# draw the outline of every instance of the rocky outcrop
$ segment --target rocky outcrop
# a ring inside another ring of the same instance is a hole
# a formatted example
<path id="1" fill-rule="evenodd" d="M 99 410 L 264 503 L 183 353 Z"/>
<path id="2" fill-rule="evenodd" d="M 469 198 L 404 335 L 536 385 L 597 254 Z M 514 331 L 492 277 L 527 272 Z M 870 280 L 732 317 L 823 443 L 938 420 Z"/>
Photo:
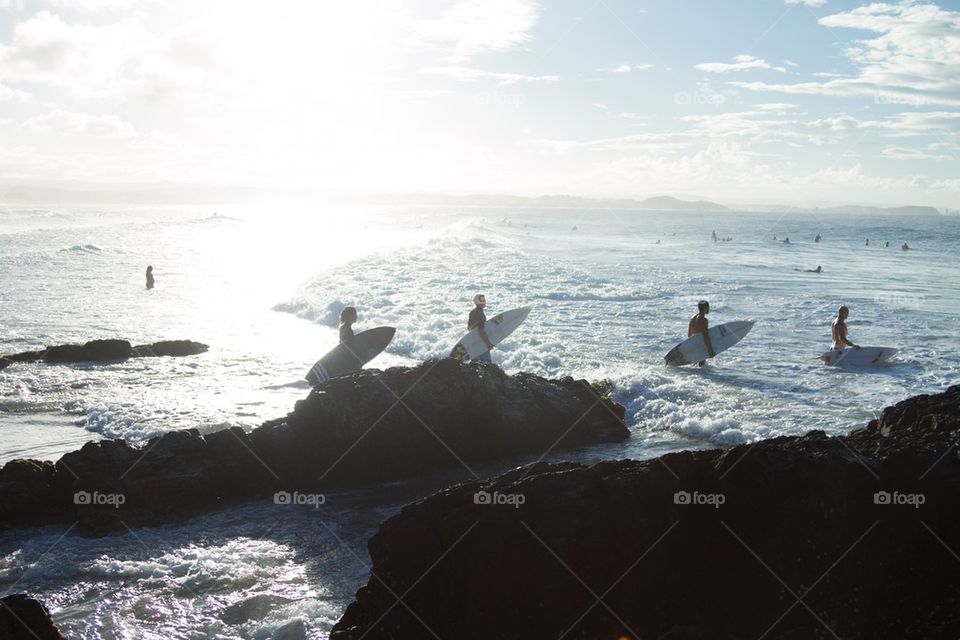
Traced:
<path id="1" fill-rule="evenodd" d="M 517 469 L 492 480 L 458 485 L 408 507 L 384 523 L 369 543 L 372 574 L 331 634 L 333 640 L 427 637 L 488 638 L 791 638 L 958 638 L 960 629 L 960 386 L 943 393 L 910 399 L 888 408 L 864 429 L 836 439 L 815 431 L 801 437 L 779 438 L 726 450 L 674 453 L 654 460 L 605 462 L 588 467 L 577 464 L 539 465 Z"/>
<path id="2" fill-rule="evenodd" d="M 92 442 L 54 463 L 23 460 L 8 462 L 0 472 L 0 529 L 59 522 L 79 522 L 78 531 L 97 532 L 115 530 L 127 526 L 159 524 L 233 502 L 270 495 L 277 491 L 316 491 L 334 487 L 355 486 L 421 475 L 435 471 L 506 460 L 512 456 L 625 439 L 630 433 L 623 424 L 624 408 L 607 397 L 608 388 L 570 379 L 550 380 L 526 374 L 509 376 L 496 366 L 480 363 L 466 365 L 447 359 L 383 371 L 369 370 L 333 380 L 313 391 L 285 418 L 268 422 L 249 433 L 237 428 L 204 435 L 195 430 L 170 432 L 138 446 L 117 439 Z"/>
<path id="3" fill-rule="evenodd" d="M 54 624 L 47 609 L 42 603 L 29 597 L 25 594 L 14 594 L 0 598 L 0 638 L 7 640 L 67 640 Z"/>
<path id="4" fill-rule="evenodd" d="M 29 362 L 66 363 L 119 361 L 134 357 L 169 356 L 179 356 L 194 355 L 206 352 L 210 347 L 202 343 L 186 340 L 163 341 L 146 345 L 133 346 L 127 340 L 110 339 L 89 341 L 81 345 L 74 344 L 51 346 L 43 350 L 23 352 L 0 357 L 0 369 L 16 362 Z"/>

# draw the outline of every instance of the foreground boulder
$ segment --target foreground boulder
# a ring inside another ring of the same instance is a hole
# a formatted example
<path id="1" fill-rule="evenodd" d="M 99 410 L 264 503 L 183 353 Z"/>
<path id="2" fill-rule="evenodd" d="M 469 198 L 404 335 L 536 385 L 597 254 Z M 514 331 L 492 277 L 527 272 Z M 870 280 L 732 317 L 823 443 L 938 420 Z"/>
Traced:
<path id="1" fill-rule="evenodd" d="M 0 369 L 16 362 L 33 362 L 40 361 L 50 363 L 105 362 L 123 360 L 134 357 L 167 356 L 179 356 L 194 355 L 206 352 L 210 347 L 202 343 L 186 340 L 163 341 L 146 345 L 133 346 L 126 340 L 109 339 L 89 341 L 81 345 L 74 344 L 51 346 L 43 350 L 23 352 L 0 357 Z"/>
<path id="2" fill-rule="evenodd" d="M 121 440 L 91 442 L 55 463 L 15 459 L 0 469 L 0 529 L 79 521 L 77 531 L 104 532 L 129 526 L 159 524 L 238 501 L 267 496 L 277 492 L 308 492 L 337 487 L 357 486 L 509 459 L 513 456 L 625 439 L 630 433 L 623 423 L 624 408 L 606 397 L 607 389 L 570 378 L 554 381 L 526 374 L 509 376 L 496 366 L 480 363 L 466 365 L 448 359 L 383 371 L 369 370 L 330 381 L 297 403 L 293 412 L 281 419 L 268 422 L 247 434 L 240 427 L 201 436 L 197 430 L 173 431 L 136 446 Z"/>
<path id="3" fill-rule="evenodd" d="M 573 463 L 522 467 L 492 480 L 458 485 L 408 507 L 385 522 L 369 543 L 372 574 L 331 634 L 333 640 L 405 638 L 642 638 L 646 639 L 823 638 L 960 638 L 960 419 L 960 386 L 943 393 L 909 399 L 885 410 L 879 419 L 846 437 L 830 438 L 819 432 L 720 451 L 674 453 L 654 460 L 605 462 L 588 467 Z"/>
<path id="4" fill-rule="evenodd" d="M 46 607 L 40 602 L 29 597 L 25 594 L 14 594 L 0 598 L 0 637 L 4 640 L 66 640 L 65 636 L 55 626 Z"/>

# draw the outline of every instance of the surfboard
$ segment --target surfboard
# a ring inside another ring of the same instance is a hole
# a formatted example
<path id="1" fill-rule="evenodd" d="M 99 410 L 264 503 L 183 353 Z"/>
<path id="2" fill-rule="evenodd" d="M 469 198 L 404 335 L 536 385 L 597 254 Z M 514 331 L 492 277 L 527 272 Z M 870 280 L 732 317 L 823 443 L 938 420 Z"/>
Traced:
<path id="1" fill-rule="evenodd" d="M 504 312 L 486 320 L 484 329 L 490 341 L 496 346 L 522 324 L 529 314 L 531 307 L 522 307 Z M 467 333 L 454 347 L 449 356 L 461 361 L 478 357 L 489 350 L 480 335 L 477 327 Z"/>
<path id="2" fill-rule="evenodd" d="M 736 321 L 711 327 L 708 331 L 715 353 L 719 354 L 738 343 L 753 327 L 755 321 Z M 708 358 L 708 351 L 702 334 L 696 334 L 677 345 L 666 354 L 665 358 L 666 364 L 677 366 L 695 363 Z"/>
<path id="3" fill-rule="evenodd" d="M 820 359 L 828 366 L 870 366 L 886 362 L 900 350 L 895 348 L 883 347 L 862 347 L 858 349 L 848 347 L 844 349 L 832 349 L 820 355 Z"/>
<path id="4" fill-rule="evenodd" d="M 339 344 L 322 357 L 308 372 L 305 377 L 307 381 L 314 385 L 324 382 L 332 378 L 357 371 L 383 351 L 393 338 L 396 332 L 396 328 L 383 326 L 367 330 L 355 335 L 355 348 L 353 352 L 343 344 Z"/>

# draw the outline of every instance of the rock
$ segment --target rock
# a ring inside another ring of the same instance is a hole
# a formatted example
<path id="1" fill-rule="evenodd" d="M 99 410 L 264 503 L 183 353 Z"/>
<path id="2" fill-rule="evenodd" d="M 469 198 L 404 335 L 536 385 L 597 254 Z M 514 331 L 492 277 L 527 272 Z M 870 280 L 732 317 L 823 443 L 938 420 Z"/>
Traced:
<path id="1" fill-rule="evenodd" d="M 125 340 L 94 340 L 81 345 L 64 345 L 48 347 L 43 359 L 47 363 L 64 363 L 110 361 L 122 360 L 130 357 L 132 348 L 129 342 Z"/>
<path id="2" fill-rule="evenodd" d="M 845 437 L 832 438 L 817 430 L 802 437 L 783 437 L 726 450 L 674 453 L 654 460 L 527 466 L 487 481 L 463 483 L 407 507 L 384 523 L 369 542 L 371 577 L 330 634 L 332 640 L 422 637 L 495 638 L 957 638 L 960 634 L 960 564 L 960 454 L 960 389 L 959 385 L 943 393 L 909 399 L 885 410 L 879 420 Z"/>
<path id="3" fill-rule="evenodd" d="M 137 346 L 132 348 L 132 357 L 176 356 L 175 357 L 194 355 L 204 353 L 209 349 L 208 345 L 190 340 L 173 340 L 171 341 L 163 341 L 150 344 Z"/>
<path id="4" fill-rule="evenodd" d="M 4 640 L 67 640 L 54 624 L 46 607 L 40 602 L 29 597 L 25 594 L 14 594 L 0 598 L 0 637 Z"/>
<path id="5" fill-rule="evenodd" d="M 249 434 L 238 428 L 202 435 L 194 429 L 167 433 L 136 446 L 121 440 L 99 440 L 63 456 L 56 464 L 17 460 L 0 468 L 0 530 L 41 524 L 78 522 L 77 531 L 96 534 L 141 525 L 157 525 L 239 501 L 268 496 L 278 491 L 315 491 L 395 480 L 471 465 L 509 460 L 513 456 L 628 438 L 629 430 L 623 425 L 624 408 L 607 397 L 608 389 L 568 378 L 553 381 L 526 374 L 508 376 L 498 367 L 482 363 L 465 365 L 448 359 L 383 371 L 367 370 L 328 382 L 297 403 L 293 412 L 284 418 L 267 422 Z"/>
<path id="6" fill-rule="evenodd" d="M 163 341 L 134 347 L 126 340 L 111 339 L 90 341 L 82 345 L 73 344 L 52 346 L 40 351 L 31 351 L 8 355 L 0 358 L 0 370 L 16 362 L 31 362 L 40 361 L 51 363 L 104 362 L 120 361 L 133 357 L 168 356 L 179 356 L 194 355 L 206 352 L 209 347 L 202 343 L 186 340 Z"/>

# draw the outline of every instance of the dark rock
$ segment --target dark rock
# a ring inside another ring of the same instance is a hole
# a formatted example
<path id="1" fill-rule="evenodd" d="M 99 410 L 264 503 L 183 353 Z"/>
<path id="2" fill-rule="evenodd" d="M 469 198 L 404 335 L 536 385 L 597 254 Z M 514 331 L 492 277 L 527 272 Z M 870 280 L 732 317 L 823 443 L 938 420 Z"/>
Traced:
<path id="1" fill-rule="evenodd" d="M 369 370 L 330 381 L 296 404 L 294 411 L 284 418 L 268 422 L 248 434 L 238 427 L 202 436 L 195 430 L 169 432 L 136 447 L 121 440 L 100 440 L 64 456 L 55 464 L 16 460 L 0 469 L 0 530 L 41 524 L 78 522 L 77 531 L 100 533 L 131 526 L 160 524 L 234 502 L 267 496 L 276 491 L 311 491 L 400 479 L 468 465 L 501 461 L 517 455 L 625 439 L 630 433 L 623 423 L 624 408 L 604 395 L 607 389 L 569 378 L 553 381 L 525 374 L 509 376 L 496 366 L 443 360 L 383 371 Z"/>
<path id="2" fill-rule="evenodd" d="M 210 347 L 205 344 L 188 340 L 174 340 L 170 341 L 162 341 L 146 345 L 140 345 L 132 348 L 132 357 L 141 357 L 172 356 L 177 357 L 201 354 L 206 352 Z"/>
<path id="3" fill-rule="evenodd" d="M 129 342 L 125 340 L 115 340 L 94 340 L 81 345 L 64 345 L 48 347 L 43 359 L 46 363 L 64 363 L 110 361 L 122 360 L 130 357 L 132 348 Z"/>
<path id="4" fill-rule="evenodd" d="M 181 356 L 194 355 L 206 352 L 209 347 L 202 343 L 186 340 L 163 341 L 151 344 L 132 347 L 128 341 L 112 339 L 110 340 L 94 340 L 81 345 L 74 344 L 53 346 L 37 351 L 31 351 L 8 355 L 0 358 L 0 369 L 16 362 L 33 362 L 40 361 L 51 363 L 104 362 L 120 361 L 132 357 L 169 356 Z"/>
<path id="5" fill-rule="evenodd" d="M 885 410 L 879 420 L 848 436 L 831 439 L 821 432 L 769 440 L 724 451 L 682 452 L 643 462 L 627 460 L 592 465 L 537 465 L 518 469 L 494 479 L 455 486 L 412 505 L 385 522 L 369 543 L 372 574 L 331 634 L 333 640 L 427 637 L 490 638 L 960 638 L 960 511 L 960 386 L 943 393 L 909 399 Z M 475 496 L 500 496 L 478 502 Z"/>
<path id="6" fill-rule="evenodd" d="M 29 597 L 25 594 L 14 594 L 0 598 L 0 637 L 4 640 L 67 640 L 54 624 L 46 607 L 40 602 Z"/>

